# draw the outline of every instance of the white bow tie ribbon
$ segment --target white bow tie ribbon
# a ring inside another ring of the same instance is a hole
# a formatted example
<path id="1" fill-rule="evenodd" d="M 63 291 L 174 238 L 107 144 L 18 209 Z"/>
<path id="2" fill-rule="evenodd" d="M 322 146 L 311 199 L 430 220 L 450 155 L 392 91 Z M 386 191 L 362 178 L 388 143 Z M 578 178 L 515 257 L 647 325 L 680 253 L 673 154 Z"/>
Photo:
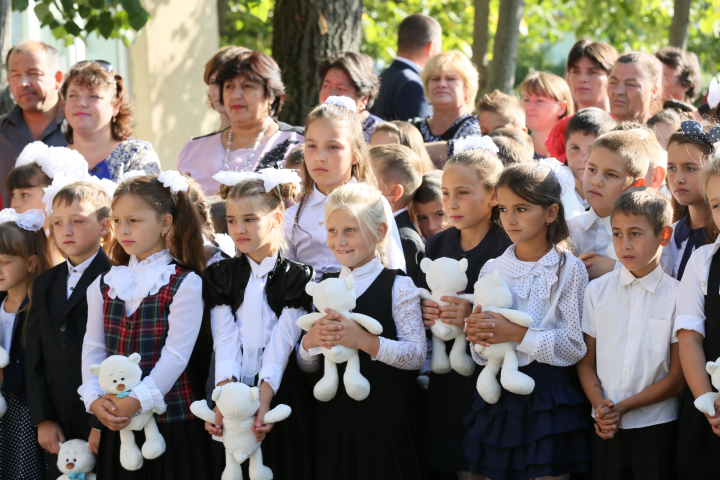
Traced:
<path id="1" fill-rule="evenodd" d="M 155 295 L 162 287 L 168 283 L 172 275 L 176 272 L 176 268 L 174 264 L 167 264 L 165 265 L 155 265 L 151 268 L 134 267 L 124 266 L 114 266 L 105 276 L 104 281 L 110 288 L 107 295 L 111 298 L 119 298 L 125 302 L 129 302 L 141 300 L 150 295 Z"/>
<path id="2" fill-rule="evenodd" d="M 520 297 L 527 300 L 532 289 L 536 291 L 538 298 L 544 300 L 549 299 L 552 286 L 558 281 L 557 275 L 541 265 L 535 265 L 529 274 L 522 277 L 513 288 L 514 292 Z"/>

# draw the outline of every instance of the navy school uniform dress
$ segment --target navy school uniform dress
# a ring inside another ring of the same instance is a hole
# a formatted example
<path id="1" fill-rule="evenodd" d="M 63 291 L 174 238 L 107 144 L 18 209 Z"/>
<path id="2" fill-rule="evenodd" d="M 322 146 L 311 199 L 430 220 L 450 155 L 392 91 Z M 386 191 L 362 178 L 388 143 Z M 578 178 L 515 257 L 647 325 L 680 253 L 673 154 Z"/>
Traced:
<path id="1" fill-rule="evenodd" d="M 276 424 L 262 443 L 263 463 L 272 470 L 276 479 L 289 480 L 314 479 L 312 439 L 312 429 L 313 409 L 312 382 L 309 376 L 300 370 L 293 352 L 290 356 L 278 389 L 271 403 L 271 409 L 282 403 L 292 407 L 292 414 L 285 420 Z M 269 273 L 265 289 L 269 308 L 280 318 L 283 308 L 301 308 L 311 312 L 312 299 L 305 291 L 305 286 L 315 277 L 311 267 L 288 260 L 279 253 L 274 269 Z M 219 305 L 229 305 L 235 313 L 244 301 L 245 289 L 252 271 L 246 255 L 239 256 L 212 264 L 205 272 L 203 291 L 206 312 Z M 225 453 L 223 443 L 210 439 L 211 445 L 211 478 L 219 478 L 225 466 Z M 245 478 L 248 478 L 248 461 L 242 465 Z M 203 330 L 209 330 L 207 326 Z"/>
<path id="2" fill-rule="evenodd" d="M 716 464 L 717 455 L 720 451 L 720 437 L 714 433 L 705 415 L 694 406 L 694 396 L 689 387 L 685 390 L 680 412 L 679 421 L 678 452 L 677 460 L 678 478 L 682 480 L 720 480 L 720 469 Z M 720 253 L 714 253 L 709 272 L 704 306 L 705 318 L 705 334 L 703 346 L 707 361 L 715 361 L 720 355 L 720 292 Z"/>
<path id="3" fill-rule="evenodd" d="M 466 377 L 452 370 L 446 374 L 436 374 L 431 372 L 427 396 L 427 403 L 424 421 L 424 460 L 428 470 L 438 472 L 469 471 L 469 462 L 465 456 L 465 450 L 462 444 L 469 428 L 462 421 L 472 409 L 477 379 L 482 367 L 477 366 L 473 375 Z M 513 243 L 500 227 L 491 228 L 481 242 L 474 248 L 468 251 L 463 251 L 460 245 L 460 231 L 454 226 L 432 236 L 427 242 L 425 256 L 432 260 L 443 257 L 459 260 L 465 257 L 468 261 L 468 268 L 466 272 L 468 283 L 465 293 L 472 294 L 481 269 L 486 262 L 500 256 Z M 428 288 L 424 273 L 420 271 L 417 283 L 418 287 Z M 448 355 L 452 346 L 452 342 L 445 342 Z"/>

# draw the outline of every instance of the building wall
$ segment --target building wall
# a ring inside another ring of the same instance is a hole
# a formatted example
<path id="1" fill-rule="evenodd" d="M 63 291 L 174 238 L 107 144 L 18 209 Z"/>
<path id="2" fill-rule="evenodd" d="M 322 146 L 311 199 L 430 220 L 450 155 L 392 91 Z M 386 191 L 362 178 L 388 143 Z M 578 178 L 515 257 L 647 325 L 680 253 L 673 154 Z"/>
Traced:
<path id="1" fill-rule="evenodd" d="M 203 82 L 204 64 L 219 49 L 216 0 L 144 0 L 143 5 L 150 13 L 151 19 L 128 50 L 128 64 L 132 88 L 131 94 L 136 111 L 135 137 L 152 143 L 160 157 L 163 169 L 175 168 L 176 157 L 188 139 L 213 132 L 219 125 L 219 117 L 205 102 L 207 87 Z"/>

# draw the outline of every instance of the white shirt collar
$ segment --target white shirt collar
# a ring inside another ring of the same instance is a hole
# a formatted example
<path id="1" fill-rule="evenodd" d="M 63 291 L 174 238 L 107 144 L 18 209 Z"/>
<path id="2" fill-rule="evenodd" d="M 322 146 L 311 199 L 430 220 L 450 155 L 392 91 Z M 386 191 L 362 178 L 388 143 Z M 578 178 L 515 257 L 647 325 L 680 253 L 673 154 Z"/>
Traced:
<path id="1" fill-rule="evenodd" d="M 318 189 L 317 184 L 314 184 L 313 192 L 311 194 L 308 200 L 308 205 L 314 205 L 323 202 L 327 199 L 327 196 Z M 350 184 L 357 183 L 356 177 L 352 177 L 347 183 Z"/>
<path id="2" fill-rule="evenodd" d="M 384 268 L 380 261 L 379 256 L 376 255 L 373 259 L 366 264 L 353 270 L 352 271 L 349 267 L 343 266 L 340 273 L 339 278 L 343 279 L 352 274 L 356 282 L 361 281 L 366 277 L 370 276 L 375 273 L 379 273 Z"/>
<path id="3" fill-rule="evenodd" d="M 653 271 L 641 278 L 638 278 L 624 266 L 621 268 L 619 276 L 619 286 L 623 287 L 629 285 L 638 280 L 641 284 L 648 292 L 653 293 L 662 279 L 664 272 L 661 266 L 659 264 Z"/>
<path id="4" fill-rule="evenodd" d="M 396 56 L 395 60 L 397 60 L 417 69 L 419 71 L 423 70 L 422 69 L 419 65 L 412 61 L 404 57 L 398 56 Z"/>
<path id="5" fill-rule="evenodd" d="M 583 230 L 586 231 L 588 230 L 596 223 L 601 219 L 597 214 L 592 206 L 587 212 L 587 214 L 584 219 L 585 223 L 583 226 Z M 610 216 L 603 218 L 604 221 L 606 218 L 609 223 Z"/>
<path id="6" fill-rule="evenodd" d="M 393 212 L 393 216 L 396 217 L 400 214 L 407 211 L 407 208 L 403 208 L 395 212 Z"/>
<path id="7" fill-rule="evenodd" d="M 69 274 L 76 274 L 81 276 L 84 272 L 89 266 L 95 258 L 99 252 L 96 252 L 93 256 L 76 266 L 73 266 L 70 261 L 69 257 L 65 260 L 68 267 Z"/>
<path id="8" fill-rule="evenodd" d="M 246 255 L 252 271 L 255 278 L 260 278 L 266 275 L 273 270 L 276 264 L 278 256 L 278 252 L 276 252 L 271 256 L 263 259 L 259 265 L 253 259 Z"/>
<path id="9" fill-rule="evenodd" d="M 168 265 L 172 259 L 169 249 L 164 249 L 162 251 L 152 255 L 141 261 L 138 261 L 137 257 L 133 255 L 130 258 L 128 266 L 134 271 L 140 271 L 155 266 Z"/>

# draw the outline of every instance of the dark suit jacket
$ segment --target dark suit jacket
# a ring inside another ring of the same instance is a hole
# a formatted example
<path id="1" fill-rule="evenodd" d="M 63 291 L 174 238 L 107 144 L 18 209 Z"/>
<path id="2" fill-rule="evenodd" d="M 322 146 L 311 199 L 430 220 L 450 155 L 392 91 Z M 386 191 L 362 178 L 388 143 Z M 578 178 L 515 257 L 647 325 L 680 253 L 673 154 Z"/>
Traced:
<path id="1" fill-rule="evenodd" d="M 2 392 L 12 392 L 18 395 L 19 399 L 22 403 L 27 404 L 25 373 L 25 351 L 23 347 L 23 333 L 28 311 L 25 310 L 16 315 L 14 323 L 10 350 L 9 352 L 9 363 L 3 370 L 3 377 Z M 7 292 L 0 292 L 0 304 L 4 301 L 7 296 Z M 20 306 L 20 310 L 26 307 L 29 299 L 26 297 Z"/>
<path id="2" fill-rule="evenodd" d="M 81 351 L 87 323 L 87 289 L 98 276 L 111 268 L 105 251 L 101 249 L 85 271 L 68 300 L 67 295 L 68 266 L 64 262 L 46 271 L 35 280 L 26 338 L 26 370 L 31 423 L 36 426 L 47 419 L 62 423 L 73 422 L 95 425 L 96 418 L 87 414 L 77 391 L 82 383 L 81 368 Z"/>
<path id="3" fill-rule="evenodd" d="M 378 96 L 375 100 L 370 112 L 387 121 L 396 120 L 406 121 L 416 117 L 424 118 L 432 115 L 432 110 L 425 96 L 422 82 L 419 76 L 419 69 L 399 60 L 394 60 L 391 64 L 380 76 L 381 84 Z"/>
<path id="4" fill-rule="evenodd" d="M 425 247 L 419 234 L 412 223 L 408 212 L 404 211 L 395 217 L 395 221 L 399 231 L 399 235 L 405 258 L 406 263 L 407 275 L 415 281 L 418 277 L 419 267 L 420 263 L 424 257 Z"/>

